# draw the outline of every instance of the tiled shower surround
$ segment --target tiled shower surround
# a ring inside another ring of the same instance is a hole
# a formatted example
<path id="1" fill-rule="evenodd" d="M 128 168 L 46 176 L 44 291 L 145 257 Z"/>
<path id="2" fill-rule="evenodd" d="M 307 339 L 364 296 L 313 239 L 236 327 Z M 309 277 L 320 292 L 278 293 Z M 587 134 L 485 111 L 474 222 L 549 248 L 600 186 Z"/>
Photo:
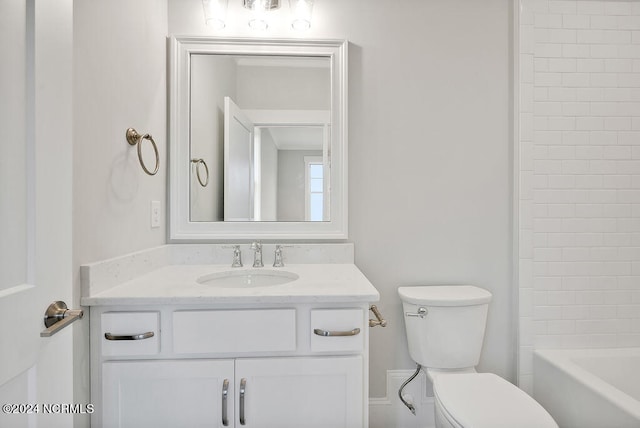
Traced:
<path id="1" fill-rule="evenodd" d="M 520 346 L 519 381 L 524 390 L 531 391 L 532 355 L 534 349 L 559 348 L 640 347 L 640 1 L 583 1 L 521 0 L 519 19 L 519 258 Z"/>

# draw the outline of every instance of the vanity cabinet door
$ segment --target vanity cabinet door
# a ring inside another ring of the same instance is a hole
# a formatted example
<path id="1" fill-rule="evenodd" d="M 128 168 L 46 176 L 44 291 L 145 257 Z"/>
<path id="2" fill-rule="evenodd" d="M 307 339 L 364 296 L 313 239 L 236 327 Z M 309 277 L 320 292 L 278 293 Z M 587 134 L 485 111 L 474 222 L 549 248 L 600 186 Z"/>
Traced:
<path id="1" fill-rule="evenodd" d="M 244 421 L 246 428 L 363 428 L 363 362 L 360 356 L 347 357 L 262 359 L 236 359 L 236 403 L 237 421 Z M 244 405 L 240 386 L 242 381 L 244 385 Z"/>
<path id="2" fill-rule="evenodd" d="M 103 428 L 159 428 L 163 427 L 170 428 L 182 427 L 197 428 L 232 427 L 234 423 L 234 360 L 157 360 L 155 361 L 111 361 L 103 363 Z M 223 402 L 223 390 L 228 384 L 228 399 Z M 223 416 L 226 416 L 228 425 L 224 425 Z"/>

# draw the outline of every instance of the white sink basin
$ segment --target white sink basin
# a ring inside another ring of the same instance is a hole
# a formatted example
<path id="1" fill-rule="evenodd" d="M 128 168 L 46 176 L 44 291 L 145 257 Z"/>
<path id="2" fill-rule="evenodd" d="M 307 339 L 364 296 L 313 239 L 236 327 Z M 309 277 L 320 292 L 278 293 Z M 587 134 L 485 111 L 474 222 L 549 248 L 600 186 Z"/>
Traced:
<path id="1" fill-rule="evenodd" d="M 204 285 L 225 288 L 247 288 L 271 286 L 283 284 L 297 280 L 299 276 L 293 272 L 265 269 L 251 269 L 249 270 L 236 270 L 214 273 L 203 276 L 197 279 L 197 282 Z"/>

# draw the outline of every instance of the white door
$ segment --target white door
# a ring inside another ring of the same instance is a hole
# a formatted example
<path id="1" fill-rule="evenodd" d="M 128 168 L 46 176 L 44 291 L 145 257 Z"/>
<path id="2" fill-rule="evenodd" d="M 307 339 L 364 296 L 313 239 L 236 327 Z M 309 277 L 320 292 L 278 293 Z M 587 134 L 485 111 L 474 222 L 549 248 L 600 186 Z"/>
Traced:
<path id="1" fill-rule="evenodd" d="M 246 221 L 254 219 L 254 181 L 255 177 L 254 170 L 254 125 L 230 97 L 225 97 L 224 102 L 225 109 L 224 118 L 224 221 Z"/>
<path id="2" fill-rule="evenodd" d="M 247 428 L 363 428 L 363 365 L 361 356 L 352 357 L 236 359 L 236 392 L 238 420 L 244 422 Z"/>
<path id="3" fill-rule="evenodd" d="M 74 404 L 71 329 L 67 328 L 57 335 L 41 339 L 44 311 L 53 300 L 63 300 L 72 305 L 72 185 L 72 0 L 13 0 L 0 2 L 0 158 L 0 301 L 0 404 L 4 406 L 0 412 L 0 427 L 72 427 L 74 414 L 55 405 Z M 52 405 L 48 414 L 43 404 Z"/>
<path id="4" fill-rule="evenodd" d="M 234 360 L 193 360 L 120 361 L 104 362 L 103 367 L 103 379 L 110 380 L 103 383 L 103 403 L 104 407 L 102 428 L 175 428 L 179 427 L 200 428 L 213 428 L 232 427 L 234 419 L 233 391 L 234 387 Z"/>

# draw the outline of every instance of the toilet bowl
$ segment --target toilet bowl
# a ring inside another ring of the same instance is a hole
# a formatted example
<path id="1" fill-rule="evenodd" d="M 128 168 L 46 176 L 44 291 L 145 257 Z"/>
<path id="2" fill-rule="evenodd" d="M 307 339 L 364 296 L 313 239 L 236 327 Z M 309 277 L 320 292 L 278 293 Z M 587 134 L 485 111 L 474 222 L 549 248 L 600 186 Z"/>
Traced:
<path id="1" fill-rule="evenodd" d="M 541 405 L 519 388 L 498 376 L 490 373 L 476 373 L 475 368 L 479 361 L 485 330 L 487 313 L 491 295 L 488 291 L 474 286 L 461 285 L 457 286 L 429 286 L 399 287 L 398 292 L 403 303 L 404 317 L 410 355 L 421 366 L 433 384 L 435 403 L 435 428 L 558 428 L 557 424 Z"/>
<path id="2" fill-rule="evenodd" d="M 443 428 L 556 428 L 559 427 L 544 408 L 523 391 L 507 381 L 492 373 L 475 373 L 471 374 L 447 374 L 436 376 L 434 384 L 436 427 Z"/>

